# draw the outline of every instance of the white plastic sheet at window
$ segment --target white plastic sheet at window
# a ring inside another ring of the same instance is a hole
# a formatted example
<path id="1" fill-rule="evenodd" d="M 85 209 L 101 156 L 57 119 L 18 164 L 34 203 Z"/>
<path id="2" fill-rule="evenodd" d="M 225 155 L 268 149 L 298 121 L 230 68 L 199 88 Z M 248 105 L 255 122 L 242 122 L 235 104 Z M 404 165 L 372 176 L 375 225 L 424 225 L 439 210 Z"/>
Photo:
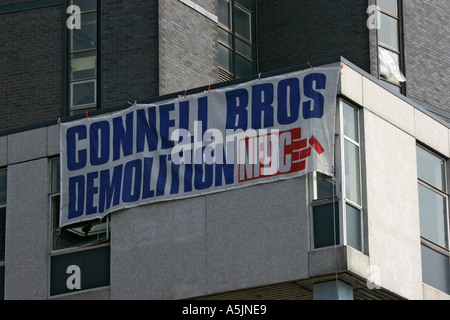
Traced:
<path id="1" fill-rule="evenodd" d="M 379 63 L 380 73 L 387 81 L 394 82 L 405 82 L 406 80 L 399 67 L 398 56 L 397 54 L 381 47 L 379 47 Z"/>

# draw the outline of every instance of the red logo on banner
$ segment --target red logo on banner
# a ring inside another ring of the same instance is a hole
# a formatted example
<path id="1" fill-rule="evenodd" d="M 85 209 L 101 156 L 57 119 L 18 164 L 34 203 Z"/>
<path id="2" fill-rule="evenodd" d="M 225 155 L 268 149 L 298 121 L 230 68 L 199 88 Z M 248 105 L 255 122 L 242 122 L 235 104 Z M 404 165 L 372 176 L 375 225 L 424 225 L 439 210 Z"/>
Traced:
<path id="1" fill-rule="evenodd" d="M 246 137 L 238 142 L 238 158 L 244 151 L 246 160 L 245 163 L 239 163 L 239 182 L 247 181 L 265 177 L 274 176 L 296 172 L 300 172 L 306 168 L 306 160 L 311 154 L 311 146 L 320 156 L 325 150 L 314 135 L 309 138 L 302 139 L 301 134 L 301 128 L 296 128 L 287 131 L 272 133 L 250 137 Z"/>

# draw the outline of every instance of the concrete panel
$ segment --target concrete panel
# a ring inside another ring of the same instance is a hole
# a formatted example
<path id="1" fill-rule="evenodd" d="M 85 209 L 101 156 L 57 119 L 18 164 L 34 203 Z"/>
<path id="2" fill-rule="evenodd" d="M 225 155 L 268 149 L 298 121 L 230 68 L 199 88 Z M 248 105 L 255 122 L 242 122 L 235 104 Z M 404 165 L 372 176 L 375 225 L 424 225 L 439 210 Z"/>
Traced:
<path id="1" fill-rule="evenodd" d="M 363 77 L 363 106 L 372 112 L 411 135 L 414 135 L 414 110 L 415 108 L 377 84 L 365 77 Z"/>
<path id="2" fill-rule="evenodd" d="M 111 218 L 111 299 L 179 299 L 206 294 L 206 247 L 205 200 L 202 196 L 183 200 L 152 204 L 112 213 Z"/>
<path id="3" fill-rule="evenodd" d="M 47 156 L 49 157 L 59 155 L 60 149 L 60 126 L 56 125 L 52 126 L 47 127 Z"/>
<path id="4" fill-rule="evenodd" d="M 309 229 L 305 178 L 299 178 L 233 190 L 209 197 L 206 201 L 208 234 L 207 243 L 208 294 L 229 290 L 263 285 L 308 277 L 308 269 Z"/>
<path id="5" fill-rule="evenodd" d="M 335 247 L 331 247 L 323 248 L 312 250 L 309 254 L 309 259 L 310 277 L 321 276 L 338 272 L 346 271 L 348 266 L 347 253 L 347 246 L 337 246 Z"/>
<path id="6" fill-rule="evenodd" d="M 48 163 L 46 158 L 9 166 L 7 171 L 8 177 L 7 193 L 8 203 L 6 219 L 6 236 L 5 267 L 6 272 L 5 283 L 5 299 L 46 299 L 47 277 L 47 262 L 48 258 L 47 249 L 48 239 L 47 224 L 47 173 Z"/>
<path id="7" fill-rule="evenodd" d="M 7 136 L 1 136 L 0 139 L 0 167 L 8 165 L 7 164 Z"/>
<path id="8" fill-rule="evenodd" d="M 370 265 L 380 269 L 380 285 L 385 288 L 409 299 L 422 299 L 422 283 L 420 237 L 416 155 L 416 143 L 414 138 L 365 109 L 364 116 L 366 169 L 368 233 Z"/>
<path id="9" fill-rule="evenodd" d="M 366 255 L 359 251 L 351 247 L 347 246 L 347 270 L 361 277 L 366 279 L 369 277 L 369 273 L 370 259 L 368 255 Z"/>
<path id="10" fill-rule="evenodd" d="M 450 295 L 444 293 L 428 285 L 424 284 L 423 285 L 423 300 L 450 300 Z"/>
<path id="11" fill-rule="evenodd" d="M 449 137 L 448 128 L 447 128 L 435 120 L 425 114 L 419 110 L 415 109 L 415 135 L 416 139 L 429 146 L 442 154 L 447 157 L 450 157 L 449 142 Z"/>
<path id="12" fill-rule="evenodd" d="M 110 298 L 110 290 L 109 288 L 107 289 L 94 290 L 90 291 L 76 294 L 71 294 L 62 296 L 55 298 L 49 298 L 52 300 L 109 300 Z"/>
<path id="13" fill-rule="evenodd" d="M 349 99 L 360 105 L 364 104 L 363 103 L 363 91 L 362 82 L 363 76 L 348 66 L 344 66 L 341 73 L 340 78 L 338 93 L 339 93 L 345 96 Z"/>
<path id="14" fill-rule="evenodd" d="M 45 127 L 36 129 L 25 131 L 9 135 L 8 138 L 8 164 L 12 164 L 20 162 L 27 161 L 40 158 L 46 156 L 46 145 L 47 131 Z"/>

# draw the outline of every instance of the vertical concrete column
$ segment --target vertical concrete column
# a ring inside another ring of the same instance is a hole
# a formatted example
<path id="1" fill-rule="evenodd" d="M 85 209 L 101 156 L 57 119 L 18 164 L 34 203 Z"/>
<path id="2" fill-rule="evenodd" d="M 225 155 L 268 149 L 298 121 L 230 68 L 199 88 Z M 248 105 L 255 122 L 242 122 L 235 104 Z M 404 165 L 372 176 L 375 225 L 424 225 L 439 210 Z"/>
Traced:
<path id="1" fill-rule="evenodd" d="M 313 300 L 353 300 L 353 290 L 352 286 L 342 281 L 338 280 L 334 280 L 330 281 L 318 283 L 313 284 Z"/>
<path id="2" fill-rule="evenodd" d="M 7 204 L 6 227 L 5 274 L 5 300 L 30 300 L 46 298 L 47 278 L 47 245 L 48 241 L 47 234 L 47 169 L 48 163 L 46 158 L 24 162 L 8 166 L 7 177 Z M 22 150 L 28 150 L 24 141 Z"/>

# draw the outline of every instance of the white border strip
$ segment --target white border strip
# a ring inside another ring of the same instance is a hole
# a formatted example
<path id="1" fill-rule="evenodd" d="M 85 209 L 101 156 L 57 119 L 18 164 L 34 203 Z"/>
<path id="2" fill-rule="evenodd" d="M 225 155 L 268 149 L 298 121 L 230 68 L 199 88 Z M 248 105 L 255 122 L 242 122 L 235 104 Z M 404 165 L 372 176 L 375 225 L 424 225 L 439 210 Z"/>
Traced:
<path id="1" fill-rule="evenodd" d="M 198 12 L 209 19 L 216 23 L 218 23 L 218 17 L 212 13 L 208 11 L 202 7 L 190 0 L 178 0 L 181 2 Z"/>

